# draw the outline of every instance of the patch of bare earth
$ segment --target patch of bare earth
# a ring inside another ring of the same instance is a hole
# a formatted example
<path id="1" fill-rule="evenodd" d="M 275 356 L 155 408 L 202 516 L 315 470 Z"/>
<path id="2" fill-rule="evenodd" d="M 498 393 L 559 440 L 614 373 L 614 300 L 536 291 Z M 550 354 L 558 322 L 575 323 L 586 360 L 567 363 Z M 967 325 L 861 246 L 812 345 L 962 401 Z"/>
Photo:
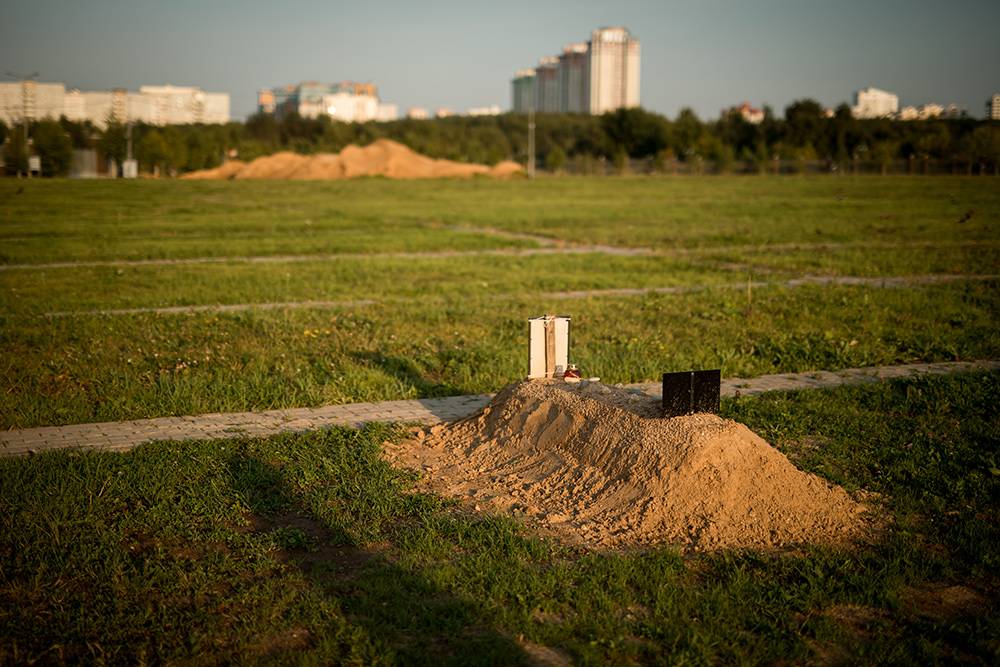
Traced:
<path id="1" fill-rule="evenodd" d="M 769 548 L 811 543 L 848 543 L 864 534 L 868 521 L 866 508 L 837 486 L 796 468 L 785 456 L 743 425 L 708 413 L 669 419 L 657 418 L 654 399 L 602 384 L 536 380 L 514 384 L 501 391 L 483 411 L 465 420 L 414 432 L 413 438 L 397 445 L 387 444 L 386 453 L 390 461 L 422 472 L 424 489 L 468 501 L 472 507 L 521 515 L 569 543 L 603 547 L 673 543 L 694 550 L 753 547 Z"/>
<path id="2" fill-rule="evenodd" d="M 905 588 L 901 593 L 898 613 L 891 613 L 887 610 L 856 604 L 837 604 L 826 608 L 819 614 L 836 624 L 843 636 L 832 642 L 809 641 L 813 653 L 810 664 L 829 665 L 855 664 L 857 646 L 887 632 L 895 634 L 902 633 L 904 627 L 916 621 L 929 621 L 935 623 L 945 623 L 983 615 L 991 606 L 989 598 L 965 585 L 927 584 L 921 586 Z M 973 656 L 967 655 L 961 646 L 952 646 L 947 649 L 953 660 L 960 662 L 974 662 Z"/>
<path id="3" fill-rule="evenodd" d="M 901 597 L 903 611 L 909 615 L 936 620 L 947 620 L 980 615 L 992 605 L 986 596 L 970 588 L 962 585 L 933 584 L 920 587 L 907 588 Z"/>

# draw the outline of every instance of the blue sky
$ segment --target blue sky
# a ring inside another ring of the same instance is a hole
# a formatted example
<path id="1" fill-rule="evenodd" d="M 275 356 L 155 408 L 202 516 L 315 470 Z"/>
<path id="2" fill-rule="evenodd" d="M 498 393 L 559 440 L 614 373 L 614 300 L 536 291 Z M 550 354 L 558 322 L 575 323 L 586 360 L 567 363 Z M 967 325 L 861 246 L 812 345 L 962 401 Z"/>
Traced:
<path id="1" fill-rule="evenodd" d="M 83 89 L 136 88 L 142 84 L 194 85 L 231 93 L 233 116 L 240 119 L 255 109 L 255 90 L 303 80 L 376 82 L 383 100 L 409 106 L 466 108 L 493 104 L 510 106 L 509 81 L 515 69 L 532 66 L 540 56 L 558 53 L 564 43 L 585 40 L 594 27 L 624 24 L 642 41 L 642 106 L 672 116 L 687 105 L 703 117 L 715 118 L 722 107 L 747 100 L 756 105 L 769 104 L 779 113 L 792 100 L 811 96 L 829 107 L 850 99 L 853 90 L 871 85 L 898 93 L 902 104 L 959 103 L 979 118 L 987 97 L 1000 89 L 1000 1 L 849 0 L 617 1 L 537 2 L 465 0 L 461 2 L 339 1 L 178 0 L 159 2 L 145 0 L 0 0 L 0 72 L 40 72 L 40 79 Z"/>

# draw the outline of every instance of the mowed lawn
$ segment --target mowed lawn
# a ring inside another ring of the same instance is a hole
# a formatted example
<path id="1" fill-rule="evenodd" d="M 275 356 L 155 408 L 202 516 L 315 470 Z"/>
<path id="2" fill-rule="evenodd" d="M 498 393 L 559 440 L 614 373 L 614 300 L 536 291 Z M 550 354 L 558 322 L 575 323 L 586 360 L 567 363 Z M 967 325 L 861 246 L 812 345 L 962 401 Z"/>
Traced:
<path id="1" fill-rule="evenodd" d="M 0 428 L 493 391 L 524 374 L 525 318 L 550 311 L 573 315 L 573 358 L 586 373 L 614 383 L 653 379 L 664 371 L 711 366 L 736 375 L 925 361 L 1000 358 L 1000 178 L 628 177 L 493 181 L 274 183 L 0 181 Z M 413 477 L 384 463 L 380 447 L 403 433 L 393 425 L 205 442 L 149 443 L 126 454 L 66 451 L 0 460 L 0 664 L 726 664 L 731 663 L 996 664 L 1000 659 L 1000 516 L 1000 373 L 980 373 L 727 400 L 722 414 L 747 424 L 804 469 L 865 495 L 884 525 L 851 549 L 802 545 L 779 552 L 682 553 L 670 545 L 638 551 L 592 552 L 543 540 L 520 517 L 486 515 L 466 505 L 414 492 Z M 804 277 L 871 280 L 828 284 L 796 281 Z"/>
<path id="2" fill-rule="evenodd" d="M 61 451 L 28 458 L 0 458 L 0 663 L 7 664 L 486 664 L 996 664 L 1000 657 L 1000 618 L 996 606 L 1000 570 L 998 373 L 966 375 L 726 400 L 722 414 L 749 424 L 802 467 L 867 496 L 887 518 L 885 529 L 850 550 L 804 546 L 780 552 L 681 553 L 668 545 L 642 551 L 590 552 L 539 539 L 518 517 L 492 516 L 412 491 L 412 477 L 391 468 L 380 458 L 380 444 L 400 434 L 385 426 L 211 442 L 150 443 L 126 454 Z"/>
<path id="3" fill-rule="evenodd" d="M 664 371 L 719 366 L 726 376 L 924 361 L 999 358 L 1000 180 L 988 178 L 827 177 L 581 178 L 499 181 L 492 180 L 405 182 L 371 179 L 338 182 L 0 181 L 0 427 L 19 427 L 494 391 L 524 373 L 525 318 L 552 311 L 574 316 L 573 356 L 584 372 L 614 383 L 655 379 Z M 802 277 L 917 277 L 917 285 L 789 284 Z M 634 288 L 669 290 L 637 295 L 610 291 Z M 227 313 L 204 309 L 220 305 L 235 307 Z M 959 277 L 947 282 L 926 282 L 928 277 Z"/>

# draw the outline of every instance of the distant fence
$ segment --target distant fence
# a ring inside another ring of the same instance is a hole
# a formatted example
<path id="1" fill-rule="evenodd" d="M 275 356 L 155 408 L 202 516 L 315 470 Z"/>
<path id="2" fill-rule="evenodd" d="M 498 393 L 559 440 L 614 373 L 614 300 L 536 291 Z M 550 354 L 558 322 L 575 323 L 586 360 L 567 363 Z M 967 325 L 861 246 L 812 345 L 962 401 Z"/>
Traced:
<path id="1" fill-rule="evenodd" d="M 999 176 L 998 164 L 960 162 L 949 160 L 898 159 L 883 163 L 870 160 L 852 160 L 844 162 L 829 160 L 771 160 L 761 164 L 745 161 L 735 161 L 725 166 L 713 161 L 684 161 L 676 160 L 658 161 L 654 159 L 630 159 L 623 167 L 608 159 L 591 158 L 587 159 L 569 159 L 560 172 L 578 175 L 613 175 L 621 173 L 644 174 L 704 175 L 733 174 L 777 174 L 880 175 L 972 175 Z M 539 171 L 552 172 L 540 164 Z"/>

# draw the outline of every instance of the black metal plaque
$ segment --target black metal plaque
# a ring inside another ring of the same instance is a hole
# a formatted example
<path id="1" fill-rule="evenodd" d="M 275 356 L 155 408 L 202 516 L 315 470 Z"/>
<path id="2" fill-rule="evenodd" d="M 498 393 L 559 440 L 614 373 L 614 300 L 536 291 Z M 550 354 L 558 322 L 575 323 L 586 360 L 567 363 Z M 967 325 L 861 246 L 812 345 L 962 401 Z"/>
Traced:
<path id="1" fill-rule="evenodd" d="M 720 394 L 721 372 L 717 369 L 713 370 L 690 371 L 663 374 L 662 387 L 662 403 L 664 417 L 671 417 L 703 412 L 718 413 L 720 405 Z"/>

